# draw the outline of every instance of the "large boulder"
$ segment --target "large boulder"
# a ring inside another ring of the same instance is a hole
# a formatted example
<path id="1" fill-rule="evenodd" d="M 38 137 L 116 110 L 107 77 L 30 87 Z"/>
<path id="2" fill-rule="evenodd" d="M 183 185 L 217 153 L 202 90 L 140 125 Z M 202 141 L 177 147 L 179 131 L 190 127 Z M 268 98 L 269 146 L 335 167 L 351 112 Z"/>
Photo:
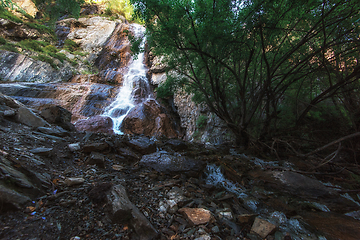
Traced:
<path id="1" fill-rule="evenodd" d="M 169 116 L 165 113 L 161 106 L 153 99 L 149 99 L 144 102 L 138 105 L 132 109 L 124 119 L 122 129 L 123 132 L 129 134 L 143 134 L 147 136 L 165 136 L 169 138 L 176 138 L 178 135 Z"/>
<path id="2" fill-rule="evenodd" d="M 95 132 L 99 132 L 111 134 L 114 134 L 113 129 L 113 123 L 111 118 L 109 117 L 103 116 L 97 115 L 99 116 L 95 116 L 88 119 L 82 119 L 75 123 L 75 126 L 78 131 Z"/>
<path id="3" fill-rule="evenodd" d="M 74 131 L 75 129 L 74 125 L 71 122 L 72 113 L 69 111 L 65 109 L 60 106 L 49 106 L 41 110 L 40 115 L 48 122 L 52 124 L 55 124 L 65 129 L 70 131 Z"/>

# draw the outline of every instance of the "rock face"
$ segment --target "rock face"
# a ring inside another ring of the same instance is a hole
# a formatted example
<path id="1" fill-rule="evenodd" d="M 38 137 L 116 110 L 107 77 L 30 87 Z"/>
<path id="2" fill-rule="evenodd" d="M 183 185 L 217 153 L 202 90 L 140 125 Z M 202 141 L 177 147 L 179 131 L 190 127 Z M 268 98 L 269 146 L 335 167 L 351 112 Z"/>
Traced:
<path id="1" fill-rule="evenodd" d="M 174 96 L 170 99 L 168 99 L 169 103 L 173 109 L 175 109 L 180 118 L 181 128 L 184 129 L 184 135 L 182 138 L 187 141 L 194 141 L 204 143 L 208 143 L 216 145 L 233 140 L 234 138 L 233 134 L 228 130 L 225 123 L 215 115 L 209 112 L 209 110 L 204 106 L 199 105 L 192 101 L 192 95 L 180 90 L 175 92 Z M 167 78 L 165 72 L 167 68 L 162 62 L 162 58 L 148 53 L 147 63 L 149 67 L 149 73 L 151 84 L 158 86 L 165 82 Z M 199 125 L 199 118 L 203 118 L 204 122 Z"/>
<path id="2" fill-rule="evenodd" d="M 0 78 L 2 81 L 15 82 L 13 81 L 22 82 L 35 82 L 39 83 L 50 82 L 55 82 L 68 81 L 72 76 L 72 69 L 69 64 L 63 68 L 59 70 L 52 68 L 49 63 L 38 61 L 21 54 L 16 53 L 3 50 L 0 50 Z"/>
<path id="3" fill-rule="evenodd" d="M 101 84 L 96 84 L 84 83 L 80 84 L 74 83 L 45 84 L 23 83 L 16 83 L 12 84 L 8 84 L 0 84 L 0 92 L 9 96 L 11 96 L 24 104 L 38 110 L 45 111 L 44 114 L 45 118 L 49 118 L 50 122 L 55 121 L 59 124 L 67 121 L 69 117 L 62 114 L 65 112 L 56 107 L 54 108 L 50 106 L 59 106 L 72 113 L 71 122 L 101 114 L 103 110 L 114 98 L 118 88 L 116 86 L 112 86 Z M 45 110 L 47 107 L 51 107 L 51 109 Z M 64 117 L 67 119 L 58 119 L 58 117 L 62 118 Z M 63 124 L 59 125 L 66 128 Z"/>
<path id="4" fill-rule="evenodd" d="M 132 134 L 143 134 L 147 136 L 165 136 L 169 138 L 174 138 L 178 136 L 176 131 L 170 118 L 164 111 L 160 105 L 154 100 L 150 99 L 138 105 L 132 109 L 124 119 L 122 128 L 125 133 Z"/>

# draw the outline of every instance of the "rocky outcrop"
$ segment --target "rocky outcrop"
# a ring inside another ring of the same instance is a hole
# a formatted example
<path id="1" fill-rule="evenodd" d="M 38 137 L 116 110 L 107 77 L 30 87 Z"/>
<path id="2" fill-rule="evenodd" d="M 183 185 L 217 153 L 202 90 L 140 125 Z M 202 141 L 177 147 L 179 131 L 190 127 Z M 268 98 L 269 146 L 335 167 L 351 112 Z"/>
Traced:
<path id="1" fill-rule="evenodd" d="M 93 132 L 100 132 L 104 133 L 113 134 L 113 123 L 111 118 L 109 117 L 103 116 L 97 115 L 99 116 L 95 116 L 88 118 L 90 119 L 82 119 L 78 121 L 75 123 L 75 127 L 78 131 Z"/>
<path id="2" fill-rule="evenodd" d="M 71 78 L 73 74 L 70 65 L 64 65 L 64 67 L 58 70 L 56 70 L 48 63 L 36 60 L 21 54 L 7 51 L 3 50 L 0 50 L 0 80 L 10 82 L 35 82 L 39 83 L 52 82 L 60 82 L 67 81 Z"/>
<path id="3" fill-rule="evenodd" d="M 125 133 L 132 134 L 143 134 L 147 136 L 165 136 L 169 138 L 174 138 L 178 136 L 177 131 L 176 131 L 170 118 L 164 111 L 160 105 L 154 99 L 150 99 L 138 105 L 132 109 L 124 119 L 122 129 Z"/>
<path id="4" fill-rule="evenodd" d="M 205 105 L 199 105 L 192 101 L 193 95 L 181 90 L 177 90 L 172 98 L 168 100 L 170 106 L 175 109 L 180 118 L 181 128 L 184 129 L 184 134 L 183 139 L 187 141 L 193 141 L 217 145 L 234 140 L 234 136 L 223 121 L 209 111 Z M 147 59 L 147 63 L 149 66 L 149 73 L 150 81 L 153 86 L 158 86 L 166 81 L 167 77 L 165 72 L 167 68 L 162 62 L 163 57 L 153 56 L 150 52 Z M 198 120 L 202 117 L 201 121 Z"/>
<path id="5" fill-rule="evenodd" d="M 112 102 L 118 90 L 118 87 L 101 84 L 96 84 L 84 83 L 80 84 L 74 83 L 45 84 L 25 83 L 11 83 L 7 84 L 0 84 L 0 92 L 13 97 L 24 104 L 38 110 L 41 110 L 49 106 L 59 105 L 72 113 L 72 122 L 76 122 L 77 120 L 86 118 L 101 114 L 104 108 Z"/>
<path id="6" fill-rule="evenodd" d="M 29 0 L 12 0 L 12 2 L 16 4 L 28 14 L 32 16 L 33 17 L 35 17 L 38 10 L 33 1 Z"/>

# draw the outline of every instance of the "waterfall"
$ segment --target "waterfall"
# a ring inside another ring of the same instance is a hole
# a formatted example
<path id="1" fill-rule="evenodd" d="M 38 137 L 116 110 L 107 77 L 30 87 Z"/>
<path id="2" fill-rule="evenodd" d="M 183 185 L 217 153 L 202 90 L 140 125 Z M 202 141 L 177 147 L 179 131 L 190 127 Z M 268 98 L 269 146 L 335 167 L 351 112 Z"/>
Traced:
<path id="1" fill-rule="evenodd" d="M 117 134 L 122 134 L 121 130 L 120 130 L 122 122 L 131 109 L 151 96 L 150 87 L 146 75 L 147 69 L 144 63 L 144 53 L 140 53 L 137 59 L 133 59 L 128 67 L 129 69 L 127 73 L 125 74 L 123 84 L 118 93 L 114 102 L 109 105 L 104 111 L 105 112 L 101 115 L 110 117 L 113 121 L 113 131 Z M 145 43 L 144 33 L 146 28 L 138 24 L 131 24 L 130 29 L 136 37 L 142 37 L 143 39 L 140 47 L 143 48 Z"/>

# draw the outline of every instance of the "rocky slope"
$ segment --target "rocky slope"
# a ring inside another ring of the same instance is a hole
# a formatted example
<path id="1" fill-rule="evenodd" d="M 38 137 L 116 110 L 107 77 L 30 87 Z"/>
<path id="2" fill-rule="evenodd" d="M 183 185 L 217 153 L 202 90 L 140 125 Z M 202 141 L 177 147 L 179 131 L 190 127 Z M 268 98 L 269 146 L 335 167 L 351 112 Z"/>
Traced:
<path id="1" fill-rule="evenodd" d="M 240 153 L 236 149 L 225 146 L 214 148 L 173 139 L 95 133 L 75 132 L 70 122 L 71 113 L 58 107 L 45 109 L 38 114 L 17 101 L 0 94 L 0 212 L 0 239 L 213 239 L 357 239 L 360 233 L 359 210 L 359 200 L 356 192 L 340 186 L 345 184 L 337 180 L 344 179 L 356 169 L 350 169 L 336 175 L 314 175 L 306 172 L 315 163 L 294 159 L 290 161 L 266 161 Z M 314 177 L 319 176 L 323 183 Z"/>

